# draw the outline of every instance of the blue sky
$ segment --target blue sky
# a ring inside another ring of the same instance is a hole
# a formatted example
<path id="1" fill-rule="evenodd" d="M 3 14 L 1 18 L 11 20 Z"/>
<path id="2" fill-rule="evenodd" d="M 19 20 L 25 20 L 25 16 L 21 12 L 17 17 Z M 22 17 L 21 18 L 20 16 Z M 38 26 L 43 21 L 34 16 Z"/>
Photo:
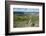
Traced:
<path id="1" fill-rule="evenodd" d="M 13 11 L 20 12 L 39 12 L 39 9 L 37 8 L 13 8 Z"/>

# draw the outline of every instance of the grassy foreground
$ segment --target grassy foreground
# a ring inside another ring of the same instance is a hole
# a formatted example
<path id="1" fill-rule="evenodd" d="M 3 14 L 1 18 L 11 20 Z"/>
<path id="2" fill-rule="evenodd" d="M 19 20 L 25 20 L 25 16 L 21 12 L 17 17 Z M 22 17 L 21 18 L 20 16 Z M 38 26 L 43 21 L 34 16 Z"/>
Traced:
<path id="1" fill-rule="evenodd" d="M 13 17 L 14 19 L 13 20 L 14 27 L 25 27 L 27 23 L 28 24 L 27 26 L 29 27 L 32 26 L 32 27 L 35 26 L 35 24 L 40 23 L 38 22 L 39 21 L 39 15 L 34 15 L 34 14 L 26 14 L 26 15 L 24 14 L 24 15 L 16 15 L 15 13 Z M 30 23 L 32 25 L 28 26 L 29 25 L 28 23 L 29 23 L 29 21 L 30 21 Z M 31 20 L 31 21 L 30 20 Z M 32 23 L 32 24 L 31 23 Z"/>

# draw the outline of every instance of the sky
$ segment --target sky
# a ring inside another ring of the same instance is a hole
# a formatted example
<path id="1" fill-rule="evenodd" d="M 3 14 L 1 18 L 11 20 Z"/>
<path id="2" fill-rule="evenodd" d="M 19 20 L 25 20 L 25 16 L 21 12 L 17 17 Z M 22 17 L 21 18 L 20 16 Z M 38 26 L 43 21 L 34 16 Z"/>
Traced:
<path id="1" fill-rule="evenodd" d="M 18 12 L 39 12 L 39 9 L 37 8 L 13 8 L 13 11 Z"/>

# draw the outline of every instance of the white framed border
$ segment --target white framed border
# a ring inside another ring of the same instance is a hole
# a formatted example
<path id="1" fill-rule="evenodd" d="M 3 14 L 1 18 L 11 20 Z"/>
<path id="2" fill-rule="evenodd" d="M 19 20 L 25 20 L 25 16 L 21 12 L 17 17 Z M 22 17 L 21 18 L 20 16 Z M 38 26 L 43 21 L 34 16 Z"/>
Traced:
<path id="1" fill-rule="evenodd" d="M 42 31 L 42 26 L 43 28 L 42 23 L 42 16 L 43 18 L 42 13 L 42 6 L 37 6 L 27 5 L 29 6 L 25 5 L 26 6 L 22 5 L 10 5 L 10 32 L 22 32 L 33 31 Z M 21 7 L 26 8 L 39 8 L 39 27 L 27 27 L 17 28 L 13 28 L 13 8 L 19 8 L 17 7 L 23 8 Z"/>

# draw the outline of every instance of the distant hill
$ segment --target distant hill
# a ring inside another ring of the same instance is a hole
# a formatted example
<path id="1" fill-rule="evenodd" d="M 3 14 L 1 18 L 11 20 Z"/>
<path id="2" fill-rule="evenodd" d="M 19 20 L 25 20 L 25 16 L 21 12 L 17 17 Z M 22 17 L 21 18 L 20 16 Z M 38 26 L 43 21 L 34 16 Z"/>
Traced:
<path id="1" fill-rule="evenodd" d="M 14 14 L 21 14 L 19 15 L 28 14 L 39 14 L 39 12 L 14 12 Z"/>
<path id="2" fill-rule="evenodd" d="M 14 12 L 14 14 L 24 14 L 24 12 Z"/>

